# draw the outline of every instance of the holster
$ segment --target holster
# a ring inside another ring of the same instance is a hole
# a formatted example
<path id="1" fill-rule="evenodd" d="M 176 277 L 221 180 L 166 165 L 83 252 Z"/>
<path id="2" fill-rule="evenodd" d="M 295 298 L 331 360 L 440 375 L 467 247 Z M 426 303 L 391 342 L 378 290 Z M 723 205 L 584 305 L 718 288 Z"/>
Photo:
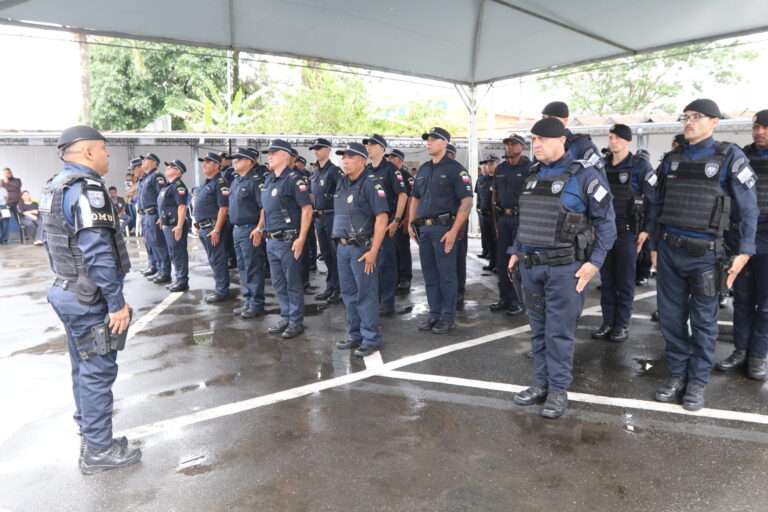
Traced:
<path id="1" fill-rule="evenodd" d="M 523 294 L 525 306 L 530 310 L 542 314 L 545 312 L 545 296 L 537 294 L 526 289 Z"/>
<path id="2" fill-rule="evenodd" d="M 105 355 L 114 350 L 123 350 L 127 339 L 128 331 L 127 327 L 122 334 L 112 333 L 109 327 L 109 315 L 107 315 L 104 322 L 91 327 L 90 332 L 85 336 L 75 340 L 80 355 L 83 360 L 87 360 L 94 355 Z M 133 312 L 132 308 L 129 308 L 129 325 L 132 320 Z M 82 350 L 87 344 L 92 344 L 91 350 Z"/>
<path id="3" fill-rule="evenodd" d="M 692 296 L 699 296 L 710 297 L 717 296 L 719 292 L 718 272 L 719 264 L 716 268 L 706 271 L 698 275 L 689 277 L 688 282 Z"/>
<path id="4" fill-rule="evenodd" d="M 716 265 L 717 289 L 718 293 L 723 293 L 728 290 L 727 281 L 728 277 L 728 273 L 733 263 L 734 257 L 725 257 L 718 259 Z M 741 273 L 746 275 L 745 272 L 748 268 L 745 266 Z"/>
<path id="5" fill-rule="evenodd" d="M 591 256 L 593 239 L 590 232 L 582 232 L 575 236 L 575 259 L 578 261 L 588 261 Z"/>
<path id="6" fill-rule="evenodd" d="M 524 296 L 521 276 L 519 268 L 519 265 L 508 271 L 508 275 L 514 291 L 516 295 L 517 300 L 523 300 Z"/>
<path id="7" fill-rule="evenodd" d="M 80 275 L 77 280 L 71 288 L 77 299 L 80 303 L 88 305 L 92 305 L 99 301 L 102 297 L 101 290 L 87 277 L 83 275 Z"/>

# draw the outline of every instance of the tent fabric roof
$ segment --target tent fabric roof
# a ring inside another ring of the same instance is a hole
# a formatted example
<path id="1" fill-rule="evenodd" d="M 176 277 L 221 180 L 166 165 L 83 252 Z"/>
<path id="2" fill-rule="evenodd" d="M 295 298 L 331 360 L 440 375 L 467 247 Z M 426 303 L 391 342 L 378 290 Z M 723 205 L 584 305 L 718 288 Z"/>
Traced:
<path id="1" fill-rule="evenodd" d="M 0 23 L 32 27 L 63 29 L 83 33 L 220 48 L 307 59 L 423 77 L 464 85 L 481 84 L 536 72 L 704 41 L 768 30 L 768 1 L 747 0 L 734 4 L 720 0 L 677 1 L 661 0 L 399 0 L 374 1 L 346 0 L 162 0 L 0 0 Z"/>

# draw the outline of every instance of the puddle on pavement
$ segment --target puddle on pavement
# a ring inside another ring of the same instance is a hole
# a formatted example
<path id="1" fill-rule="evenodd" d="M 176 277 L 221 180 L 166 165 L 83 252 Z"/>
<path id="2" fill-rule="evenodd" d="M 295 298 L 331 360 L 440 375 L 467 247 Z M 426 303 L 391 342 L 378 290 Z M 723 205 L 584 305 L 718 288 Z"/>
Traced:
<path id="1" fill-rule="evenodd" d="M 184 386 L 176 389 L 163 391 L 155 394 L 149 395 L 148 399 L 166 398 L 182 394 L 201 389 L 205 389 L 211 387 L 234 385 L 236 380 L 241 376 L 240 372 L 223 374 L 207 380 L 201 383 Z"/>

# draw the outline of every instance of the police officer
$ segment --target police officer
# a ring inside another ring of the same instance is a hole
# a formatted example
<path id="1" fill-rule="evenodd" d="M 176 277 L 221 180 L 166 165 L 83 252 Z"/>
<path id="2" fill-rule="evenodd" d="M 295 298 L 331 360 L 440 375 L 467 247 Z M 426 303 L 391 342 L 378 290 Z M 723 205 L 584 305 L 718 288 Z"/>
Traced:
<path id="1" fill-rule="evenodd" d="M 348 326 L 347 340 L 336 343 L 337 348 L 344 349 L 356 348 L 354 354 L 361 358 L 379 350 L 381 343 L 381 333 L 379 327 L 379 267 L 377 257 L 389 224 L 389 206 L 383 185 L 366 166 L 368 153 L 364 145 L 353 142 L 335 153 L 343 155 L 342 162 L 346 175 L 339 180 L 334 198 L 334 220 L 332 230 L 333 238 L 338 241 L 337 254 L 340 285 L 347 316 Z"/>
<path id="2" fill-rule="evenodd" d="M 637 237 L 639 232 L 651 232 L 653 228 L 648 222 L 647 210 L 649 202 L 654 200 L 657 177 L 648 160 L 633 154 L 627 150 L 632 137 L 632 130 L 625 124 L 615 124 L 609 129 L 608 146 L 610 153 L 605 159 L 604 167 L 613 197 L 613 205 L 616 216 L 617 238 L 613 246 L 608 253 L 600 270 L 601 282 L 601 305 L 603 320 L 601 327 L 591 333 L 593 339 L 608 339 L 612 342 L 622 342 L 627 340 L 629 335 L 628 327 L 634 299 L 637 254 L 643 248 L 637 246 Z"/>
<path id="3" fill-rule="evenodd" d="M 683 394 L 682 405 L 686 410 L 697 410 L 703 408 L 705 389 L 712 367 L 718 328 L 718 292 L 722 284 L 719 276 L 726 277 L 725 270 L 717 263 L 723 256 L 721 237 L 729 222 L 729 204 L 737 204 L 739 214 L 738 228 L 742 236 L 736 249 L 738 254 L 727 272 L 726 287 L 730 288 L 737 275 L 755 252 L 755 232 L 758 213 L 754 174 L 744 153 L 732 144 L 715 141 L 713 134 L 721 116 L 717 103 L 708 99 L 697 99 L 685 107 L 681 118 L 687 143 L 665 155 L 659 169 L 660 188 L 656 200 L 651 203 L 649 214 L 659 225 L 658 237 L 654 241 L 658 251 L 657 300 L 660 314 L 659 323 L 666 342 L 667 368 L 670 376 L 655 393 L 656 401 L 674 402 Z M 638 244 L 648 237 L 648 233 L 640 233 Z"/>
<path id="4" fill-rule="evenodd" d="M 514 268 L 519 262 L 522 281 L 526 294 L 526 304 L 531 327 L 534 358 L 534 384 L 514 397 L 515 404 L 526 406 L 544 401 L 541 416 L 552 419 L 560 417 L 567 408 L 567 391 L 572 381 L 574 338 L 578 319 L 583 309 L 588 283 L 597 272 L 616 237 L 615 216 L 608 185 L 599 171 L 587 161 L 576 160 L 565 150 L 566 134 L 564 125 L 556 119 L 544 118 L 532 126 L 532 145 L 537 164 L 530 169 L 519 203 L 519 231 L 514 247 L 515 253 L 509 258 L 508 269 Z"/>
<path id="5" fill-rule="evenodd" d="M 752 119 L 752 131 L 753 143 L 742 148 L 757 176 L 756 188 L 759 213 L 756 230 L 756 252 L 733 283 L 733 336 L 735 349 L 729 357 L 717 364 L 719 370 L 729 372 L 746 365 L 747 376 L 756 380 L 765 380 L 768 376 L 768 286 L 768 110 L 761 110 Z M 729 250 L 732 254 L 738 253 L 741 239 L 739 228 L 739 211 L 735 208 L 731 214 L 731 225 L 724 238 Z"/>
<path id="6" fill-rule="evenodd" d="M 497 254 L 495 232 L 493 218 L 492 185 L 496 168 L 500 162 L 500 158 L 495 155 L 489 155 L 485 160 L 481 162 L 485 168 L 485 173 L 481 176 L 479 176 L 475 186 L 475 192 L 477 196 L 476 210 L 478 214 L 482 239 L 487 250 L 489 261 L 488 265 L 484 266 L 482 270 L 491 271 L 495 271 Z"/>
<path id="7" fill-rule="evenodd" d="M 412 196 L 412 203 L 409 213 L 409 234 L 418 245 L 430 312 L 427 319 L 419 325 L 419 330 L 430 330 L 436 334 L 444 334 L 454 327 L 458 291 L 456 245 L 457 237 L 467 221 L 472 205 L 472 191 L 471 178 L 462 165 L 448 156 L 446 151 L 450 140 L 450 133 L 443 128 L 434 127 L 421 137 L 426 141 L 426 151 L 433 159 L 422 164 L 416 173 Z"/>
<path id="8" fill-rule="evenodd" d="M 410 238 L 407 231 L 407 218 L 403 218 L 400 227 L 397 231 L 395 237 L 397 260 L 397 290 L 410 290 L 412 275 L 412 259 L 410 247 Z M 397 149 L 392 149 L 386 157 L 395 167 L 399 169 L 402 176 L 408 198 L 410 197 L 414 181 L 412 174 L 404 164 L 405 156 L 401 150 Z M 404 211 L 407 212 L 410 204 L 409 198 Z"/>
<path id="9" fill-rule="evenodd" d="M 261 191 L 264 186 L 265 177 L 260 171 L 257 165 L 258 153 L 248 148 L 239 148 L 231 157 L 236 174 L 230 189 L 228 218 L 234 227 L 233 233 L 242 293 L 244 301 L 243 306 L 233 310 L 233 313 L 243 318 L 253 318 L 264 314 L 264 291 L 266 254 L 264 244 L 254 245 L 251 236 L 258 224 L 261 213 Z"/>
<path id="10" fill-rule="evenodd" d="M 309 293 L 311 289 L 310 276 L 310 269 L 312 265 L 310 254 L 310 244 L 317 242 L 312 234 L 314 231 L 314 216 L 310 222 L 310 227 L 307 235 L 307 239 L 303 246 L 303 251 L 300 260 L 300 273 L 302 278 L 303 286 L 305 293 Z M 299 154 L 297 149 L 291 146 L 288 168 L 301 177 L 305 184 L 309 183 L 309 176 L 307 171 L 299 168 Z M 309 193 L 310 201 L 312 200 L 311 191 Z"/>
<path id="11" fill-rule="evenodd" d="M 317 262 L 318 244 L 315 226 L 315 221 L 313 217 L 312 225 L 309 229 L 306 246 L 306 254 L 305 259 L 308 263 L 307 279 L 308 281 L 308 271 L 317 271 Z M 301 173 L 306 183 L 311 184 L 312 173 L 312 169 L 307 168 L 307 159 L 297 153 L 294 169 Z M 310 186 L 310 198 L 312 199 L 311 185 Z M 341 298 L 339 297 L 337 302 L 341 302 Z"/>
<path id="12" fill-rule="evenodd" d="M 172 292 L 188 291 L 188 249 L 187 244 L 189 228 L 187 203 L 189 199 L 189 192 L 181 177 L 186 171 L 185 164 L 178 159 L 171 162 L 165 162 L 166 168 L 166 177 L 170 183 L 158 194 L 158 209 L 160 213 L 158 223 L 162 229 L 164 237 L 175 272 L 175 281 L 165 287 Z"/>
<path id="13" fill-rule="evenodd" d="M 262 241 L 262 235 L 267 238 L 267 253 L 271 271 L 271 279 L 280 306 L 281 320 L 278 324 L 269 328 L 268 333 L 275 334 L 282 333 L 282 338 L 292 338 L 304 332 L 304 298 L 301 271 L 301 260 L 312 218 L 312 210 L 308 187 L 302 176 L 289 167 L 292 149 L 289 142 L 279 139 L 274 139 L 263 153 L 268 153 L 270 174 L 266 179 L 262 193 L 262 210 L 259 223 L 253 235 L 253 243 L 259 245 Z"/>
<path id="14" fill-rule="evenodd" d="M 222 238 L 221 234 L 226 222 L 229 208 L 229 188 L 224 177 L 220 171 L 221 159 L 218 153 L 209 152 L 202 158 L 197 159 L 203 163 L 203 172 L 207 179 L 200 187 L 196 195 L 194 204 L 195 226 L 198 230 L 199 237 L 205 249 L 209 263 L 212 269 L 215 282 L 215 291 L 205 296 L 204 300 L 208 303 L 222 302 L 228 299 L 230 282 L 228 270 L 227 250 Z"/>
<path id="15" fill-rule="evenodd" d="M 136 174 L 139 178 L 138 193 L 138 212 L 141 216 L 142 233 L 150 261 L 150 268 L 142 272 L 148 279 L 158 284 L 171 283 L 171 264 L 164 236 L 161 229 L 157 224 L 158 217 L 157 198 L 160 192 L 167 184 L 166 178 L 157 170 L 161 159 L 153 153 L 141 156 L 142 160 L 141 171 Z M 154 273 L 149 272 L 154 269 Z"/>
<path id="16" fill-rule="evenodd" d="M 597 169 L 602 172 L 604 164 L 596 147 L 592 141 L 590 136 L 586 134 L 575 134 L 567 128 L 569 121 L 569 107 L 565 102 L 559 101 L 554 101 L 546 105 L 542 111 L 542 118 L 553 117 L 561 121 L 566 129 L 566 148 L 573 158 L 577 160 L 581 159 L 586 160 Z"/>
<path id="17" fill-rule="evenodd" d="M 222 229 L 221 237 L 224 242 L 227 254 L 228 264 L 228 269 L 233 269 L 237 267 L 236 255 L 234 246 L 233 231 L 233 227 L 227 218 Z M 220 152 L 219 155 L 221 162 L 220 166 L 220 171 L 226 182 L 226 186 L 231 188 L 231 184 L 236 176 L 236 172 L 231 164 L 231 156 L 226 152 Z"/>
<path id="18" fill-rule="evenodd" d="M 457 262 L 457 309 L 463 307 L 466 283 L 466 267 L 468 248 L 468 218 L 459 231 L 455 243 L 455 250 Z M 457 151 L 455 146 L 449 142 L 446 149 L 446 155 L 449 159 L 456 160 Z"/>
<path id="19" fill-rule="evenodd" d="M 119 228 L 119 223 L 102 177 L 108 172 L 109 158 L 104 137 L 90 126 L 75 126 L 64 131 L 58 141 L 59 156 L 65 163 L 63 171 L 50 180 L 44 189 L 40 207 L 45 233 L 45 247 L 56 278 L 48 293 L 48 300 L 64 325 L 67 337 L 76 410 L 74 418 L 82 435 L 80 469 L 85 475 L 128 466 L 141 460 L 141 450 L 130 447 L 125 437 L 114 439 L 112 429 L 113 397 L 111 389 L 117 375 L 117 353 L 102 335 L 107 331 L 116 335 L 124 334 L 130 323 L 130 309 L 123 296 L 122 281 L 131 267 L 126 245 Z"/>
<path id="20" fill-rule="evenodd" d="M 376 179 L 380 181 L 385 191 L 390 210 L 390 217 L 386 236 L 382 245 L 381 252 L 380 284 L 379 288 L 380 298 L 380 315 L 392 315 L 395 310 L 395 297 L 397 286 L 397 256 L 395 240 L 395 235 L 404 216 L 408 197 L 406 191 L 403 176 L 398 169 L 384 157 L 388 143 L 383 136 L 375 134 L 361 141 L 367 148 L 370 159 L 367 170 L 375 175 Z"/>
<path id="21" fill-rule="evenodd" d="M 497 237 L 497 247 L 496 264 L 499 269 L 498 276 L 499 301 L 488 306 L 491 311 L 504 311 L 511 316 L 516 316 L 524 311 L 522 304 L 523 298 L 516 295 L 507 270 L 508 263 L 519 226 L 519 199 L 532 164 L 528 158 L 522 154 L 525 147 L 525 139 L 515 133 L 502 140 L 505 147 L 505 155 L 504 162 L 497 166 L 494 173 L 492 185 L 492 196 L 494 225 Z"/>
<path id="22" fill-rule="evenodd" d="M 334 196 L 338 182 L 345 174 L 330 161 L 331 142 L 326 139 L 318 137 L 309 149 L 313 151 L 318 163 L 318 169 L 310 176 L 311 196 L 315 218 L 314 223 L 317 240 L 322 258 L 327 268 L 326 279 L 326 289 L 322 292 L 315 295 L 317 300 L 325 300 L 333 304 L 341 301 L 339 278 L 337 271 L 336 254 L 336 248 L 332 238 L 332 233 L 334 218 Z"/>

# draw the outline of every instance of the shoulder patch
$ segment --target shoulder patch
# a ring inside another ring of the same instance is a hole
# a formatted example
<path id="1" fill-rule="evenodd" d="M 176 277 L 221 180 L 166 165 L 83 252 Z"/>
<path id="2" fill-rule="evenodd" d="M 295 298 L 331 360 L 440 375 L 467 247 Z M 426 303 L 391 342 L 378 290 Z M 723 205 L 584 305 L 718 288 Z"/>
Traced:
<path id="1" fill-rule="evenodd" d="M 156 177 L 156 180 L 158 184 L 164 185 L 166 184 L 166 180 L 163 176 L 158 174 Z"/>
<path id="2" fill-rule="evenodd" d="M 178 195 L 186 195 L 186 188 L 184 187 L 177 187 L 177 191 Z"/>
<path id="3" fill-rule="evenodd" d="M 645 176 L 645 181 L 650 184 L 648 185 L 654 186 L 657 184 L 658 180 L 655 170 L 651 169 Z"/>
<path id="4" fill-rule="evenodd" d="M 459 174 L 460 175 L 463 182 L 468 183 L 472 180 L 471 179 L 467 171 L 466 170 L 462 170 Z"/>
<path id="5" fill-rule="evenodd" d="M 100 209 L 106 205 L 103 191 L 99 190 L 87 190 L 87 196 L 89 203 L 92 207 Z"/>
<path id="6" fill-rule="evenodd" d="M 591 195 L 595 189 L 599 184 L 599 180 L 595 177 L 589 184 L 587 188 L 587 194 Z"/>
<path id="7" fill-rule="evenodd" d="M 305 182 L 301 179 L 297 179 L 295 182 L 295 184 L 301 192 L 305 192 L 307 191 L 307 187 Z"/>
<path id="8" fill-rule="evenodd" d="M 223 196 L 227 196 L 230 194 L 230 190 L 229 187 L 225 186 L 224 186 L 220 188 L 221 192 L 221 193 Z"/>

